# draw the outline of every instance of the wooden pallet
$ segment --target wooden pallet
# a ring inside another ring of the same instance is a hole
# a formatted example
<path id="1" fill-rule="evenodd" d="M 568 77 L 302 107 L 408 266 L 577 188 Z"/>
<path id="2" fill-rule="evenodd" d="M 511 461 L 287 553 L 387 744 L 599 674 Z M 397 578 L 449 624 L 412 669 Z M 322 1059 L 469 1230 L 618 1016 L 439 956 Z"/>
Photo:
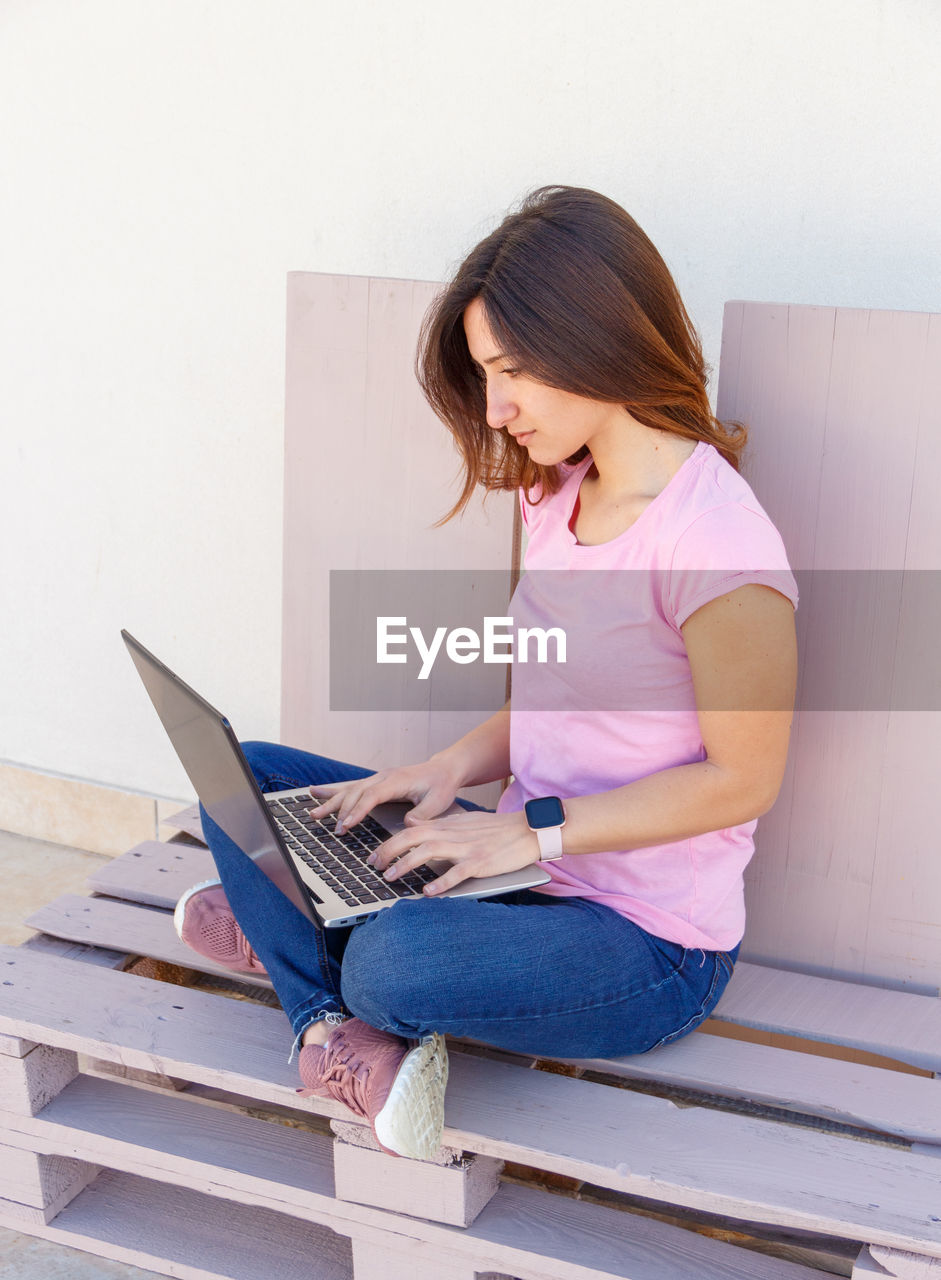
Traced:
<path id="1" fill-rule="evenodd" d="M 2 1078 L 0 1223 L 179 1278 L 346 1277 L 420 1280 L 510 1276 L 525 1280 L 812 1280 L 824 1274 L 941 1279 L 941 1000 L 739 964 L 711 1023 L 718 1032 L 749 1028 L 833 1043 L 892 1059 L 920 1075 L 700 1032 L 647 1054 L 624 1059 L 549 1063 L 452 1042 L 444 1150 L 435 1162 L 397 1160 L 382 1153 L 341 1104 L 297 1095 L 296 1065 L 288 1065 L 290 1030 L 264 979 L 253 983 L 258 1000 L 238 999 L 191 983 L 236 983 L 178 943 L 169 914 L 182 889 L 213 873 L 208 851 L 193 844 L 149 842 L 115 860 L 90 879 L 91 897 L 66 896 L 40 910 L 28 922 L 42 933 L 20 948 L 0 948 L 0 1074 Z M 189 972 L 189 986 L 129 971 L 130 960 L 144 955 L 166 976 Z"/>

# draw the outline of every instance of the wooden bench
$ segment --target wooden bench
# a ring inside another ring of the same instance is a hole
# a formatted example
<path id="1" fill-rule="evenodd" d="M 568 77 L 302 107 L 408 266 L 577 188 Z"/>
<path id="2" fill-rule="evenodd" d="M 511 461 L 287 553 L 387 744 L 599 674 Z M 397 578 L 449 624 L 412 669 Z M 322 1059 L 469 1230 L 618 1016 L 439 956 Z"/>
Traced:
<path id="1" fill-rule="evenodd" d="M 0 949 L 0 1064 L 4 1155 L 0 1223 L 181 1278 L 370 1277 L 383 1280 L 511 1276 L 524 1280 L 738 1280 L 809 1280 L 822 1274 L 928 1280 L 941 1270 L 941 1000 L 740 963 L 709 1027 L 652 1053 L 614 1061 L 540 1062 L 466 1043 L 452 1043 L 444 1150 L 436 1163 L 386 1157 L 339 1103 L 298 1097 L 296 1064 L 288 1065 L 289 1029 L 264 980 L 233 984 L 265 1004 L 126 971 L 133 957 L 148 956 L 170 976 L 225 982 L 225 975 L 183 947 L 172 928 L 171 909 L 182 889 L 213 872 L 208 850 L 184 838 L 138 846 L 90 878 L 91 897 L 60 897 L 27 922 L 42 932 L 21 947 Z M 896 1067 L 851 1062 L 729 1037 L 736 1029 L 780 1033 L 894 1059 Z M 192 810 L 180 819 L 193 834 L 199 819 Z"/>

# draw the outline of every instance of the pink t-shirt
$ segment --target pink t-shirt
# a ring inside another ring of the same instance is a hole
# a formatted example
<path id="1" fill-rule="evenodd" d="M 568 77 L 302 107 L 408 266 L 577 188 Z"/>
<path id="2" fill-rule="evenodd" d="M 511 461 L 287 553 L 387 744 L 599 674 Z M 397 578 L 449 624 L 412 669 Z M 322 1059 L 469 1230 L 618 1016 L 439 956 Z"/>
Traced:
<path id="1" fill-rule="evenodd" d="M 542 663 L 532 642 L 525 663 L 517 651 L 512 678 L 510 758 L 514 780 L 499 800 L 498 812 L 519 811 L 527 800 L 544 795 L 577 796 L 611 790 L 663 769 L 705 759 L 688 661 L 680 627 L 702 604 L 750 582 L 771 586 L 797 605 L 798 591 L 780 535 L 745 481 L 711 445 L 701 441 L 664 489 L 621 536 L 598 546 L 579 545 L 569 526 L 581 481 L 593 463 L 590 457 L 562 472 L 568 476 L 559 492 L 536 504 L 520 490 L 521 510 L 528 534 L 525 569 L 510 607 L 514 627 L 561 628 L 567 638 L 566 662 L 557 662 L 558 648 L 548 641 Z M 754 851 L 755 822 L 642 849 L 565 856 L 545 866 L 552 879 L 540 892 L 589 898 L 610 906 L 654 935 L 694 949 L 728 950 L 742 939 L 745 923 L 743 871 Z"/>

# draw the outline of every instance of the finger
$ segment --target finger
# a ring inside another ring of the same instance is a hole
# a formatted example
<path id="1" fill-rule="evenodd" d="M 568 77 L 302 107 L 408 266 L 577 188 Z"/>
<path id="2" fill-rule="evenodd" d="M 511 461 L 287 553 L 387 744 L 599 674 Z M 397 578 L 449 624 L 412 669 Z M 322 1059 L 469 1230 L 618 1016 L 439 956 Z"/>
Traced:
<path id="1" fill-rule="evenodd" d="M 394 834 L 375 848 L 366 861 L 380 872 L 409 850 L 427 841 L 433 833 L 433 824 L 427 823 L 421 828 L 404 829 Z"/>
<path id="2" fill-rule="evenodd" d="M 423 797 L 421 801 L 405 814 L 404 820 L 407 824 L 411 825 L 439 817 L 449 806 L 451 802 L 451 796 L 431 791 Z"/>
<path id="3" fill-rule="evenodd" d="M 320 815 L 324 812 L 331 812 L 342 802 L 342 792 L 338 793 L 332 791 L 326 795 L 327 787 L 310 787 L 311 797 L 314 803 L 310 808 L 310 812 Z M 326 793 L 321 796 L 316 795 L 317 790 Z"/>
<path id="4" fill-rule="evenodd" d="M 362 793 L 362 789 L 358 787 L 354 790 L 349 784 L 345 784 L 343 789 L 339 791 L 319 804 L 312 806 L 309 811 L 314 817 L 325 818 L 332 814 L 336 816 L 336 828 L 341 833 L 352 824 L 349 820 L 350 809 L 355 805 Z"/>
<path id="5" fill-rule="evenodd" d="M 312 799 L 320 802 L 315 804 L 310 808 L 310 812 L 318 816 L 325 816 L 336 811 L 340 806 L 350 787 L 350 781 L 331 784 L 314 784 L 309 787 Z"/>
<path id="6" fill-rule="evenodd" d="M 423 893 L 428 896 L 436 896 L 450 889 L 455 887 L 475 874 L 467 862 L 456 862 L 444 873 L 424 886 Z"/>
<path id="7" fill-rule="evenodd" d="M 371 777 L 356 790 L 352 790 L 346 794 L 338 810 L 336 826 L 341 833 L 358 824 L 379 804 L 396 797 L 396 785 L 384 779 L 377 782 Z"/>
<path id="8" fill-rule="evenodd" d="M 374 796 L 364 807 L 362 801 L 371 788 L 363 785 L 363 780 L 356 779 L 337 784 L 326 784 L 334 788 L 334 794 L 322 803 L 311 808 L 310 813 L 321 818 L 336 813 L 336 828 L 341 833 L 361 820 L 378 801 Z M 355 815 L 350 817 L 355 809 Z"/>
<path id="9" fill-rule="evenodd" d="M 384 873 L 384 878 L 390 881 L 395 880 L 423 865 L 430 860 L 445 860 L 449 858 L 448 847 L 438 842 L 425 842 L 415 846 L 402 855 L 390 865 Z"/>

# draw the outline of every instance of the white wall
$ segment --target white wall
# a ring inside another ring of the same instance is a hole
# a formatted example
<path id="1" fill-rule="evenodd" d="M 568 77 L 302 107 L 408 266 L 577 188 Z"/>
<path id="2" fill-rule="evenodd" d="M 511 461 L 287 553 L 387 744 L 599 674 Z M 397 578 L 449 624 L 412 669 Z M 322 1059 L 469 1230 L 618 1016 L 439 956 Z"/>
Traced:
<path id="1" fill-rule="evenodd" d="M 715 364 L 724 300 L 735 298 L 922 310 L 939 310 L 938 56 L 941 10 L 932 0 L 689 0 L 653 6 L 645 0 L 478 0 L 476 4 L 234 0 L 6 0 L 0 8 L 0 583 L 0 760 L 158 794 L 189 794 L 117 635 L 125 625 L 224 708 L 242 737 L 277 737 L 280 651 L 281 476 L 285 273 L 291 269 L 440 279 L 527 187 L 554 181 L 593 186 L 622 201 L 666 255 Z"/>

